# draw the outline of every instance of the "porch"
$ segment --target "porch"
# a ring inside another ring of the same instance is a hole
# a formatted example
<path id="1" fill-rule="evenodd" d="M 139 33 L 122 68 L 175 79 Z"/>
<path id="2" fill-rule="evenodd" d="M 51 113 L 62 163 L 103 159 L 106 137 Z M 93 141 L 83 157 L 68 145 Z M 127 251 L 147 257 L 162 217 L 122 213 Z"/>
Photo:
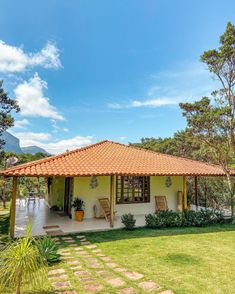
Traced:
<path id="1" fill-rule="evenodd" d="M 35 204 L 30 202 L 28 205 L 23 201 L 19 202 L 17 199 L 16 208 L 15 235 L 17 237 L 24 236 L 26 231 L 27 224 L 30 224 L 32 231 L 32 235 L 34 236 L 50 234 L 61 234 L 76 233 L 94 231 L 99 231 L 115 229 L 122 228 L 121 217 L 117 216 L 114 220 L 114 227 L 110 229 L 110 224 L 104 219 L 97 219 L 93 218 L 85 219 L 81 222 L 78 222 L 74 220 L 69 218 L 68 216 L 55 211 L 51 211 L 48 206 L 44 199 L 38 199 Z M 145 215 L 135 215 L 136 221 L 136 226 L 145 226 Z"/>

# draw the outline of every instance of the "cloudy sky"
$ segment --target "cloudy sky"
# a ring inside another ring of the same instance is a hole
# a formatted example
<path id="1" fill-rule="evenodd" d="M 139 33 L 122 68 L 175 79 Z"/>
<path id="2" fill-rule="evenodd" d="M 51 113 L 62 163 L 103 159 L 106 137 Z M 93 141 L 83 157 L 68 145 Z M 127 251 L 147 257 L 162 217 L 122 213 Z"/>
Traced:
<path id="1" fill-rule="evenodd" d="M 143 137 L 166 137 L 185 127 L 185 122 L 177 103 L 181 101 L 192 101 L 210 93 L 216 85 L 203 65 L 199 61 L 200 54 L 204 51 L 218 46 L 218 36 L 224 32 L 227 21 L 235 22 L 235 2 L 231 0 L 220 1 L 214 0 L 180 0 L 176 1 L 170 0 L 127 0 L 123 1 L 105 0 L 69 0 L 0 1 L 0 79 L 4 79 L 4 87 L 11 97 L 17 99 L 22 111 L 15 116 L 15 127 L 9 131 L 21 139 L 21 146 L 38 145 L 53 153 L 58 153 L 105 139 L 127 143 L 139 141 Z"/>

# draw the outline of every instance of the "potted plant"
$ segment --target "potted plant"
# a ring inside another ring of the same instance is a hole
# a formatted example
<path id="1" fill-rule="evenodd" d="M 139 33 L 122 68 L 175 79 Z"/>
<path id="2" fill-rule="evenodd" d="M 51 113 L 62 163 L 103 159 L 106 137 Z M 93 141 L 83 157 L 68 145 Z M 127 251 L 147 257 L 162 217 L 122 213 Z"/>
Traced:
<path id="1" fill-rule="evenodd" d="M 84 209 L 83 211 L 84 205 L 84 201 L 78 197 L 74 199 L 72 206 L 74 208 L 75 212 L 75 219 L 78 221 L 82 221 L 84 217 Z"/>

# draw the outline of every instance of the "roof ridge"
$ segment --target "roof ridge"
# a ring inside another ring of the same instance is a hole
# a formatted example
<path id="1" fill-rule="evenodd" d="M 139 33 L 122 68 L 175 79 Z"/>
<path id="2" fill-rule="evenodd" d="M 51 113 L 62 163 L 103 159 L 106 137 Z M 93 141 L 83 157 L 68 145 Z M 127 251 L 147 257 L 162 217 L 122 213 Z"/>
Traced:
<path id="1" fill-rule="evenodd" d="M 110 141 L 106 140 L 109 142 L 126 147 L 128 148 L 137 149 L 150 153 L 162 155 L 167 156 L 165 157 L 177 158 L 193 162 L 201 163 L 205 164 L 209 166 L 219 167 L 221 166 L 211 163 L 209 163 L 202 161 L 194 159 L 191 159 L 186 157 L 174 155 L 169 154 L 157 151 L 155 151 L 139 147 L 125 144 L 118 142 Z"/>
<path id="2" fill-rule="evenodd" d="M 12 167 L 7 169 L 9 171 L 12 169 L 16 170 L 20 169 L 24 167 L 30 167 L 36 164 L 39 164 L 52 161 L 58 158 L 64 157 L 77 152 L 83 151 L 104 143 L 108 142 L 108 140 L 103 140 L 96 143 L 90 144 L 83 147 L 77 148 L 73 150 L 64 152 L 60 154 L 51 156 L 44 158 L 21 164 Z"/>

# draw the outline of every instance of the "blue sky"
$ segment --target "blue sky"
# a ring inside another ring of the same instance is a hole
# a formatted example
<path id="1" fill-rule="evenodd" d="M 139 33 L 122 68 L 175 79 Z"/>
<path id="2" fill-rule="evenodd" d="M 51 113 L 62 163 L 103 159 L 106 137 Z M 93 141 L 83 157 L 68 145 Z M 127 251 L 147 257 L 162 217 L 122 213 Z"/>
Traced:
<path id="1" fill-rule="evenodd" d="M 39 145 L 54 153 L 106 139 L 127 143 L 139 141 L 143 137 L 166 137 L 185 127 L 185 121 L 178 106 L 179 101 L 192 101 L 210 93 L 217 86 L 199 60 L 201 52 L 218 46 L 219 37 L 223 32 L 228 21 L 235 23 L 235 1 L 202 0 L 178 1 L 168 0 L 156 1 L 144 0 L 140 1 L 88 0 L 62 0 L 6 1 L 0 0 L 0 79 L 4 79 L 4 86 L 11 96 L 19 101 L 22 113 L 15 115 L 16 126 L 9 131 L 21 138 L 21 145 Z"/>

